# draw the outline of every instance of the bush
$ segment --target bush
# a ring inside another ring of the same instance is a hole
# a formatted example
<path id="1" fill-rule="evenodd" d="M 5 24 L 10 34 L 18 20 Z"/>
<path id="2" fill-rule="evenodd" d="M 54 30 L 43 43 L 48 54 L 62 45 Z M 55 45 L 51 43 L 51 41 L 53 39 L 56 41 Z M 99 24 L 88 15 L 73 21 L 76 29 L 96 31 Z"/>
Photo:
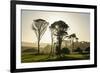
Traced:
<path id="1" fill-rule="evenodd" d="M 62 53 L 65 54 L 69 54 L 70 52 L 71 51 L 67 48 L 62 48 Z"/>
<path id="2" fill-rule="evenodd" d="M 82 49 L 78 47 L 75 51 L 75 52 L 82 53 Z"/>
<path id="3" fill-rule="evenodd" d="M 84 50 L 88 53 L 90 53 L 90 47 L 88 47 Z"/>

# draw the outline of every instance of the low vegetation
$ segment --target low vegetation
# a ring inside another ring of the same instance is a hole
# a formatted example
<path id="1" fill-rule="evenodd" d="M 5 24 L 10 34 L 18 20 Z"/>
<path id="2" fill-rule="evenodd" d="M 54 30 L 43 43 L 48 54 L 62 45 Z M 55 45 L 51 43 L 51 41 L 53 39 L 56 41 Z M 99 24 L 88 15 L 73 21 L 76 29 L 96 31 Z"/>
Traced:
<path id="1" fill-rule="evenodd" d="M 84 53 L 80 53 L 80 49 L 79 51 L 77 50 L 78 51 L 71 54 L 70 53 L 69 49 L 67 48 L 62 48 L 62 56 L 59 57 L 59 56 L 55 54 L 53 55 L 49 53 L 45 54 L 47 53 L 43 53 L 37 54 L 37 50 L 34 48 L 26 49 L 22 48 L 25 50 L 22 50 L 21 57 L 21 62 L 24 63 L 37 62 L 42 62 L 55 61 L 62 61 L 75 60 L 85 60 L 90 59 L 90 57 L 89 53 L 85 52 Z M 78 49 L 79 49 L 79 48 L 78 47 Z"/>

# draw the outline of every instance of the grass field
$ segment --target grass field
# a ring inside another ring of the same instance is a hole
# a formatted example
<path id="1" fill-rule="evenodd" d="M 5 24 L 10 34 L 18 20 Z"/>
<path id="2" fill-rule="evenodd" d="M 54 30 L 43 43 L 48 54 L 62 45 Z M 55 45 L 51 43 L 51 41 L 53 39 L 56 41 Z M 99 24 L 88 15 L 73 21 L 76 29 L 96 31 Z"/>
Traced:
<path id="1" fill-rule="evenodd" d="M 62 61 L 75 60 L 86 60 L 90 58 L 90 55 L 88 54 L 65 54 L 61 57 L 55 56 L 57 55 L 51 56 L 49 55 L 51 54 L 41 54 L 37 55 L 36 52 L 36 50 L 32 49 L 24 49 L 26 50 L 22 50 L 21 55 L 21 62 L 24 63 L 38 62 L 42 62 L 53 61 Z"/>

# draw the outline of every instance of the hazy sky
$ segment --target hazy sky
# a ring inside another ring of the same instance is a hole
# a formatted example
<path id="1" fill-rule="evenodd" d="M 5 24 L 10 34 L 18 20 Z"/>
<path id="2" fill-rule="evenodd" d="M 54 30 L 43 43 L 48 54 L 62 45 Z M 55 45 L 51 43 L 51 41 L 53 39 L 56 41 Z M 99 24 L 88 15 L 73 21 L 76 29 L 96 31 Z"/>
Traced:
<path id="1" fill-rule="evenodd" d="M 59 12 L 43 11 L 36 11 L 26 10 L 22 10 L 21 12 L 21 16 L 22 32 L 22 41 L 27 42 L 35 42 L 33 43 L 37 42 L 37 39 L 35 34 L 33 30 L 32 29 L 32 21 L 36 19 L 43 19 L 47 21 L 48 23 L 49 21 L 49 25 L 47 30 L 43 36 L 41 40 L 42 43 L 50 43 L 51 39 L 50 31 L 49 27 L 52 23 L 56 21 L 61 20 L 67 23 L 69 26 L 70 27 L 68 31 L 68 34 L 75 33 L 76 33 L 76 34 L 79 39 L 79 41 L 90 41 L 90 14 L 88 13 L 83 13 L 67 12 Z"/>

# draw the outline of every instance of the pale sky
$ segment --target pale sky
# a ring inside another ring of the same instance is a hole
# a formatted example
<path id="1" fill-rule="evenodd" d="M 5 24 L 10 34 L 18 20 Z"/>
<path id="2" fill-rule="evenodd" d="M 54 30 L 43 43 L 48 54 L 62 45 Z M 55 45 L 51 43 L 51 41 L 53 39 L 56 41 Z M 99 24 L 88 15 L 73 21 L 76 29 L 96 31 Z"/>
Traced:
<path id="1" fill-rule="evenodd" d="M 58 12 L 46 11 L 42 11 L 26 10 L 22 10 L 21 13 L 21 22 L 22 26 L 21 24 L 22 28 L 22 41 L 25 42 L 32 42 L 36 43 L 37 41 L 36 35 L 35 34 L 33 30 L 32 29 L 32 21 L 36 19 L 43 19 L 47 21 L 48 23 L 49 21 L 49 25 L 47 28 L 47 30 L 42 37 L 41 42 L 42 43 L 50 43 L 51 41 L 51 36 L 49 26 L 50 26 L 53 22 L 61 20 L 67 23 L 70 28 L 69 27 L 68 34 L 76 33 L 76 34 L 79 39 L 79 41 L 90 41 L 90 14 L 88 13 L 83 13 L 67 12 Z"/>

